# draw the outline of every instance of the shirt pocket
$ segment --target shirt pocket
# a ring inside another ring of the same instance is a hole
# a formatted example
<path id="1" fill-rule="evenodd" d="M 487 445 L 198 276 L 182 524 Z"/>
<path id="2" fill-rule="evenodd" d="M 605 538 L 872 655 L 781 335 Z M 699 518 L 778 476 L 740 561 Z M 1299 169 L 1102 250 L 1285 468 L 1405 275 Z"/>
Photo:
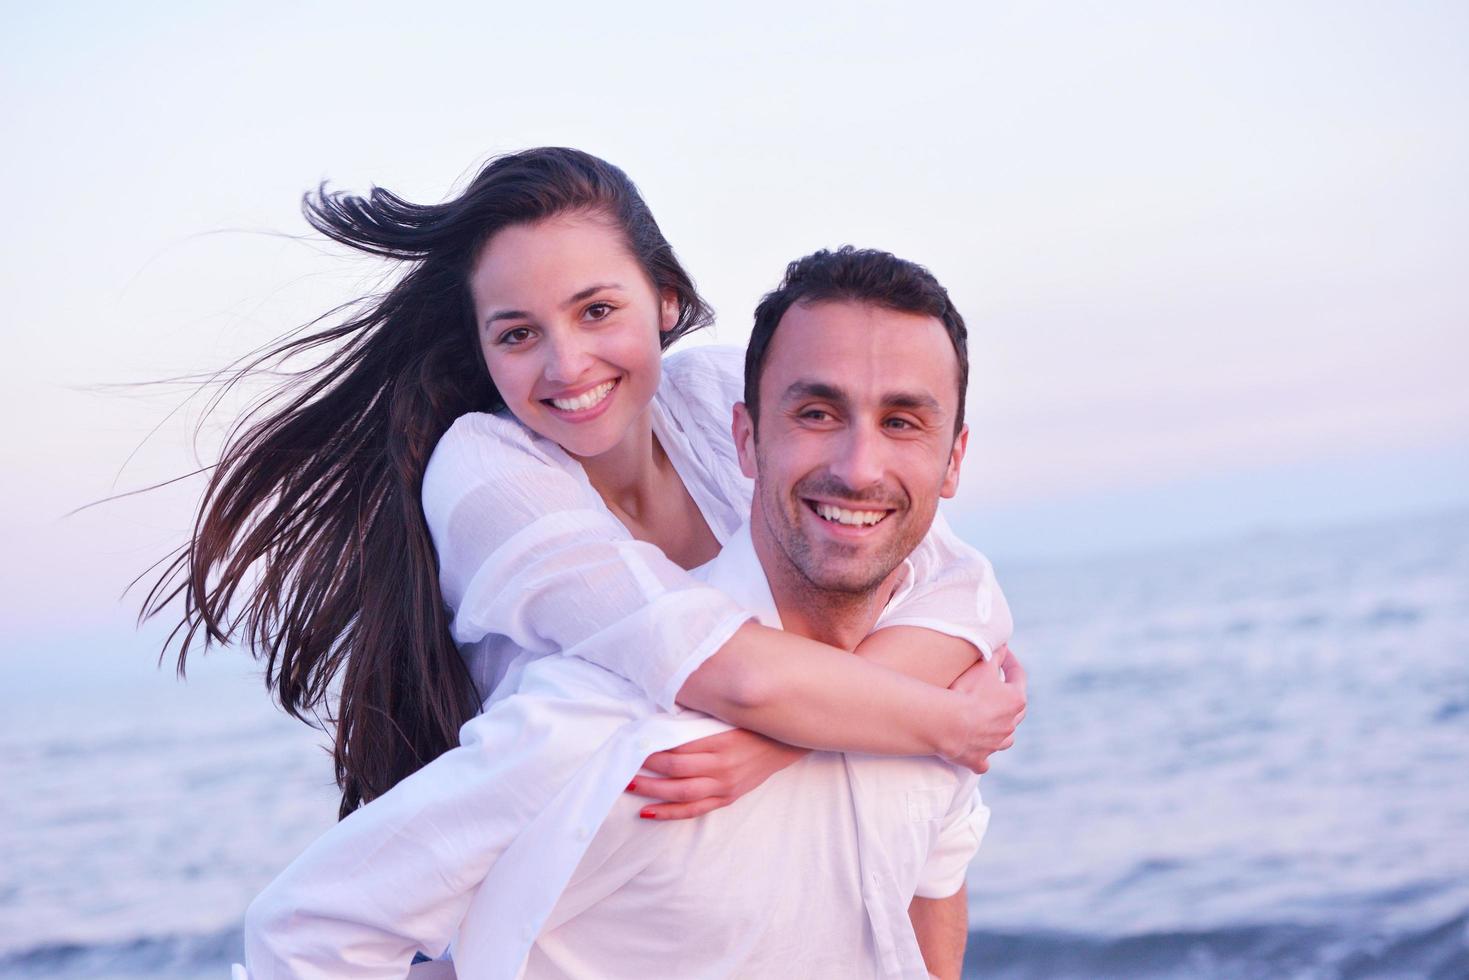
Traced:
<path id="1" fill-rule="evenodd" d="M 938 787 L 907 789 L 905 796 L 905 809 L 908 823 L 921 824 L 942 820 L 952 801 L 953 791 Z"/>

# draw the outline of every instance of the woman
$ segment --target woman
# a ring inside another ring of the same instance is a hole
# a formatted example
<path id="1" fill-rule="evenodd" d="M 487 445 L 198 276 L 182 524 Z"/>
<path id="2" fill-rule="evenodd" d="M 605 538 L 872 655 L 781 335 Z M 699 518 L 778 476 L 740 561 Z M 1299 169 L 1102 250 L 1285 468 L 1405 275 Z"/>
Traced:
<path id="1" fill-rule="evenodd" d="M 737 396 L 738 369 L 717 355 L 692 358 L 663 380 L 659 351 L 710 316 L 632 185 L 619 170 L 578 151 L 546 148 L 495 160 L 454 202 L 423 208 L 376 189 L 368 199 L 322 193 L 307 200 L 307 217 L 324 234 L 361 250 L 416 263 L 390 291 L 344 323 L 282 344 L 251 366 L 340 343 L 228 447 L 207 491 L 194 539 L 173 567 L 182 582 L 154 590 L 154 609 L 181 590 L 186 602 L 181 665 L 194 638 L 222 642 L 238 632 L 266 656 L 267 676 L 287 709 L 300 717 L 317 707 L 340 677 L 335 753 L 344 816 L 451 748 L 489 689 L 512 690 L 518 670 L 531 658 L 571 652 L 628 679 L 656 706 L 682 704 L 795 745 L 896 754 L 940 753 L 981 770 L 988 753 L 1007 745 L 1022 703 L 990 683 L 983 697 L 942 690 L 982 649 L 989 621 L 962 622 L 914 647 L 911 632 L 880 631 L 860 653 L 926 679 L 927 685 L 821 644 L 759 626 L 725 597 L 687 576 L 748 513 L 749 498 L 726 447 L 729 403 Z M 695 777 L 671 784 L 640 777 L 639 790 L 699 802 L 691 809 L 650 809 L 652 815 L 685 815 L 735 798 L 799 753 L 758 736 L 734 732 L 673 767 L 663 752 L 647 765 Z M 993 587 L 985 562 L 948 541 L 932 543 L 896 622 L 943 620 L 935 608 L 976 609 L 974 590 Z M 437 947 L 458 893 L 439 902 L 410 945 Z M 514 788 L 493 765 L 479 773 L 495 792 Z M 459 862 L 454 892 L 483 874 Z M 494 744 L 479 738 L 476 757 L 494 759 Z M 383 962 L 395 963 L 403 950 L 382 948 Z M 440 789 L 429 773 L 414 786 Z"/>

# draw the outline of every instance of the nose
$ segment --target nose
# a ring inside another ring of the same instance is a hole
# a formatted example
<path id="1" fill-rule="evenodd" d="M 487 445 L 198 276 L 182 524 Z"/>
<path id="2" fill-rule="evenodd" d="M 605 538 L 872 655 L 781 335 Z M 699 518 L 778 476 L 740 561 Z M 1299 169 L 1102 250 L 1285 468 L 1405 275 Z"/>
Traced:
<path id="1" fill-rule="evenodd" d="M 592 360 L 577 331 L 554 331 L 549 334 L 545 345 L 546 357 L 543 374 L 547 380 L 556 384 L 570 384 L 580 380 L 586 373 Z"/>
<path id="2" fill-rule="evenodd" d="M 854 425 L 848 428 L 835 447 L 836 457 L 829 466 L 830 472 L 854 492 L 883 484 L 885 474 L 884 441 L 882 434 L 867 425 Z"/>

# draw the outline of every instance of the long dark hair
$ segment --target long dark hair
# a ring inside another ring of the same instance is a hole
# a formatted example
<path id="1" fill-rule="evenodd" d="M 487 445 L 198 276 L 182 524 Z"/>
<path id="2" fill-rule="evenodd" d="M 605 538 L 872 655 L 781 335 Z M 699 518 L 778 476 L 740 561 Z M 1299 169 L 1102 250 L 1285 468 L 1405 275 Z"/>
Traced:
<path id="1" fill-rule="evenodd" d="M 454 643 L 439 586 L 437 558 L 420 505 L 421 481 L 432 450 L 451 423 L 466 412 L 497 410 L 503 403 L 485 368 L 476 333 L 467 277 L 482 246 L 501 229 L 570 212 L 594 212 L 616 222 L 655 288 L 677 294 L 680 318 L 661 338 L 664 346 L 713 319 L 633 184 L 621 170 L 587 153 L 567 148 L 540 148 L 493 159 L 460 196 L 443 204 L 418 206 L 378 187 L 364 197 L 319 188 L 302 199 L 309 225 L 333 241 L 410 265 L 388 292 L 342 309 L 250 357 L 232 378 L 278 368 L 291 357 L 315 356 L 315 366 L 295 373 L 234 427 L 202 497 L 191 538 L 170 561 L 144 601 L 142 617 L 154 616 L 181 597 L 182 615 L 163 651 L 178 643 L 177 668 L 182 673 L 190 649 L 241 640 L 265 663 L 265 680 L 287 712 L 310 723 L 338 683 L 333 755 L 343 817 L 456 744 L 458 728 L 478 710 L 478 695 Z"/>

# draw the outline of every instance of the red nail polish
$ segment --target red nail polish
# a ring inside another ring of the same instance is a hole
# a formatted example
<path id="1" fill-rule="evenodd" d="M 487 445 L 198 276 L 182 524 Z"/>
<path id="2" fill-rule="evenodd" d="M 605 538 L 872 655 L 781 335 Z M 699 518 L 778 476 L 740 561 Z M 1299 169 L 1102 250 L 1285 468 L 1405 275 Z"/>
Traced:
<path id="1" fill-rule="evenodd" d="M 643 809 L 639 814 L 640 818 L 645 819 L 656 819 L 656 814 L 649 809 Z"/>
<path id="2" fill-rule="evenodd" d="M 634 780 L 628 784 L 627 789 L 628 792 L 632 792 L 635 791 L 636 785 L 636 781 Z"/>

